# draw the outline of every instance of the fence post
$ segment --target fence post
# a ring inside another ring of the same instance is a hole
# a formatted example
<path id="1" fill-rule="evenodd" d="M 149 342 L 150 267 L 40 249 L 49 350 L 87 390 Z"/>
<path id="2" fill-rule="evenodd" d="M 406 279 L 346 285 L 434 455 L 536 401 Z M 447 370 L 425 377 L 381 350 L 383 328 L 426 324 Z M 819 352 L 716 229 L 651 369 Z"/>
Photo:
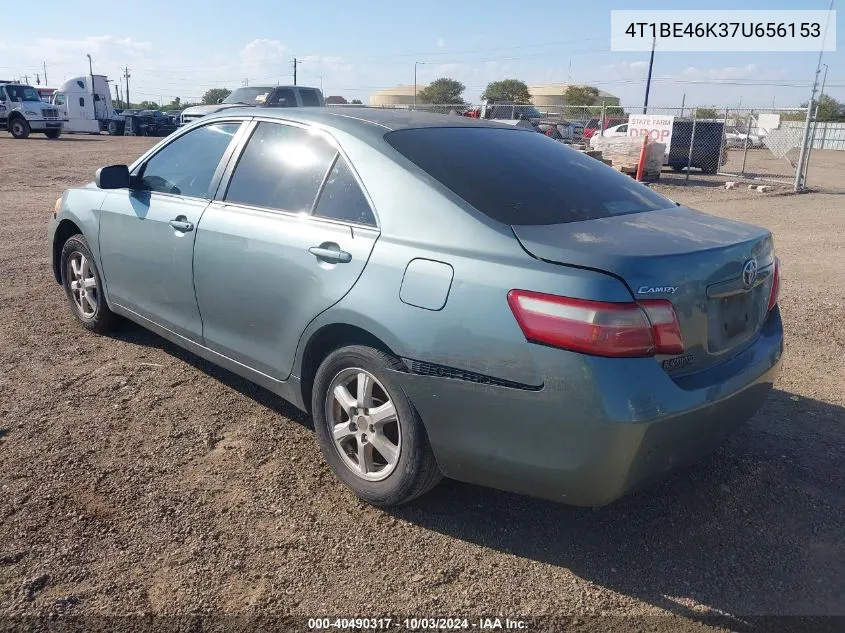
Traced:
<path id="1" fill-rule="evenodd" d="M 804 170 L 802 176 L 802 183 L 803 187 L 806 187 L 807 180 L 807 176 L 809 169 L 810 160 L 815 140 L 818 123 L 819 105 L 817 105 L 814 112 L 813 121 L 812 133 L 807 150 L 807 154 L 804 165 Z"/>
<path id="2" fill-rule="evenodd" d="M 744 146 L 744 150 L 742 167 L 741 171 L 740 176 L 744 176 L 745 169 L 748 149 L 749 140 L 750 132 L 750 127 L 752 116 L 750 111 L 746 123 L 746 136 Z"/>
<path id="3" fill-rule="evenodd" d="M 600 136 L 604 136 L 605 127 L 606 121 L 606 102 L 602 101 L 601 107 L 600 122 Z"/>
<path id="4" fill-rule="evenodd" d="M 720 149 L 717 167 L 717 174 L 722 172 L 722 168 L 724 156 L 724 152 L 726 148 L 726 130 L 729 113 L 729 109 L 727 106 L 725 109 L 725 114 L 723 124 L 723 128 L 720 146 Z"/>
<path id="5" fill-rule="evenodd" d="M 689 181 L 689 176 L 691 167 L 691 163 L 695 138 L 696 124 L 697 118 L 695 110 L 693 113 L 693 124 L 691 134 L 687 165 L 686 172 L 685 180 Z"/>
<path id="6" fill-rule="evenodd" d="M 802 180 L 807 144 L 809 136 L 809 131 L 811 122 L 813 107 L 815 103 L 812 97 L 808 103 L 805 123 L 800 151 L 794 182 L 794 191 L 799 192 L 803 189 L 804 185 Z"/>

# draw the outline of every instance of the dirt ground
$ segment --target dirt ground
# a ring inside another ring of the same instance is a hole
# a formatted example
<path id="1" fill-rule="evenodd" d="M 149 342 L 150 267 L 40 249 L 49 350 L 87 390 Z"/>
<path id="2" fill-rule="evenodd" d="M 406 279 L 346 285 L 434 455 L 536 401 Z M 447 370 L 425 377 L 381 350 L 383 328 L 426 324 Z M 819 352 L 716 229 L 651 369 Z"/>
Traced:
<path id="1" fill-rule="evenodd" d="M 778 195 L 666 183 L 656 186 L 672 198 L 714 214 L 760 224 L 773 231 L 782 265 L 781 305 L 787 333 L 783 372 L 765 408 L 708 461 L 651 488 L 599 510 L 579 509 L 447 481 L 413 505 L 385 512 L 360 503 L 336 481 L 322 459 L 308 419 L 278 398 L 127 323 L 110 338 L 90 334 L 75 323 L 48 267 L 47 218 L 63 188 L 91 180 L 98 165 L 130 161 L 154 141 L 142 138 L 72 137 L 19 141 L 0 135 L 0 392 L 0 618 L 36 614 L 272 614 L 358 616 L 542 615 L 651 616 L 655 629 L 678 630 L 681 622 L 710 627 L 709 616 L 722 615 L 733 630 L 742 630 L 743 615 L 845 615 L 845 196 L 832 194 Z"/>

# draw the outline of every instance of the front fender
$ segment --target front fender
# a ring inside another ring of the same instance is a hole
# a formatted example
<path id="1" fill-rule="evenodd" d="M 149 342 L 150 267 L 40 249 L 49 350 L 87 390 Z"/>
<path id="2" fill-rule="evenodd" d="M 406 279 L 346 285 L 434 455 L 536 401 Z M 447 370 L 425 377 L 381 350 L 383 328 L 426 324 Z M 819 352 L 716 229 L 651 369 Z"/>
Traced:
<path id="1" fill-rule="evenodd" d="M 94 187 L 86 187 L 67 190 L 63 196 L 60 209 L 51 220 L 49 230 L 49 237 L 52 256 L 54 274 L 61 283 L 58 258 L 64 243 L 72 234 L 82 233 L 90 248 L 104 285 L 103 292 L 108 297 L 104 272 L 101 262 L 98 236 L 99 232 L 99 218 L 100 210 L 108 193 Z"/>

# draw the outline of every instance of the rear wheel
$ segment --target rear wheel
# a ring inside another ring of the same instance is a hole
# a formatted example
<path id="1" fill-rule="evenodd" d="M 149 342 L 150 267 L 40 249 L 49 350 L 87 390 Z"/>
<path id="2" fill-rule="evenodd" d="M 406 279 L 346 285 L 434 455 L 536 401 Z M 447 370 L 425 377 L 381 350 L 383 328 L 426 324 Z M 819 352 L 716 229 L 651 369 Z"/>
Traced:
<path id="1" fill-rule="evenodd" d="M 312 409 L 316 434 L 325 458 L 337 477 L 360 498 L 374 505 L 389 506 L 408 502 L 433 488 L 442 478 L 421 420 L 404 392 L 390 374 L 394 371 L 405 371 L 404 367 L 398 359 L 379 350 L 364 346 L 347 346 L 334 351 L 321 364 L 315 376 L 312 394 Z"/>
<path id="2" fill-rule="evenodd" d="M 83 235 L 78 234 L 69 238 L 64 244 L 61 255 L 62 281 L 72 313 L 86 329 L 99 333 L 107 332 L 112 326 L 116 318 L 106 303 L 102 290 L 102 281 L 89 247 Z"/>
<path id="3" fill-rule="evenodd" d="M 44 133 L 47 138 L 51 139 L 55 139 L 59 138 L 61 133 L 61 129 L 49 129 L 44 131 Z"/>
<path id="4" fill-rule="evenodd" d="M 19 116 L 17 116 L 9 122 L 9 130 L 12 136 L 17 139 L 26 139 L 30 133 L 30 127 L 27 121 Z"/>
<path id="5" fill-rule="evenodd" d="M 108 134 L 114 136 L 118 134 L 118 129 L 117 122 L 113 121 L 109 121 L 107 128 Z"/>

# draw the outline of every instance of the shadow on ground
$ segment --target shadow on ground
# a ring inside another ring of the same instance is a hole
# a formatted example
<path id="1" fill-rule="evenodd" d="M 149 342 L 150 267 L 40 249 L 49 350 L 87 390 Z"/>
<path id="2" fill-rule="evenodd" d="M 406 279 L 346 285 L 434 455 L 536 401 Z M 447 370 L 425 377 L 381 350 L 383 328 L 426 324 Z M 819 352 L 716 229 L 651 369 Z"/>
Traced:
<path id="1" fill-rule="evenodd" d="M 582 579 L 704 624 L 717 615 L 735 631 L 751 630 L 741 617 L 760 615 L 845 615 L 845 441 L 842 434 L 845 408 L 775 390 L 762 410 L 709 459 L 650 488 L 600 509 L 578 508 L 449 481 L 413 503 L 387 512 L 430 530 L 491 549 L 570 570 Z M 113 336 L 126 342 L 161 348 L 283 416 L 311 428 L 309 417 L 269 392 L 179 348 L 140 327 L 127 323 Z M 691 601 L 707 609 L 691 608 Z"/>

